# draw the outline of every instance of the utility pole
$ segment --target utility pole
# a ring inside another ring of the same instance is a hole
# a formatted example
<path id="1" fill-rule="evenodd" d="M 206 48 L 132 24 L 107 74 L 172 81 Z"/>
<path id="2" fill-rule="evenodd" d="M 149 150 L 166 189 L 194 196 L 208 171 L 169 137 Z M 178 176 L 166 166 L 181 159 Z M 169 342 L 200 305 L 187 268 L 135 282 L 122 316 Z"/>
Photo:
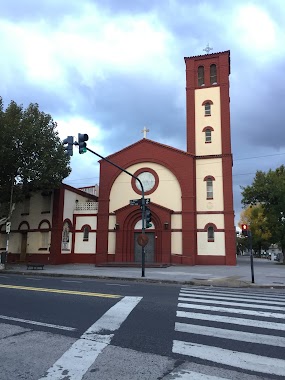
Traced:
<path id="1" fill-rule="evenodd" d="M 11 223 L 10 220 L 13 209 L 13 202 L 12 204 L 13 199 L 14 181 L 14 176 L 12 176 L 11 185 L 10 199 L 9 206 L 9 211 L 8 216 L 6 222 L 6 244 L 5 255 L 3 261 L 4 266 L 6 264 L 9 247 L 9 239 L 11 227 Z"/>

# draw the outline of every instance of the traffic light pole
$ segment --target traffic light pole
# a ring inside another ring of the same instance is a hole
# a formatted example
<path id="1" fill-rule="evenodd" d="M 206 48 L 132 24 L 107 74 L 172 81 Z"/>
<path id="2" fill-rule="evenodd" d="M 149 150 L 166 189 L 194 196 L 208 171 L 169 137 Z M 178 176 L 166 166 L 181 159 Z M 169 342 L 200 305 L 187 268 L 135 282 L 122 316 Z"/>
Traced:
<path id="1" fill-rule="evenodd" d="M 252 242 L 252 233 L 249 229 L 248 233 L 250 249 L 250 253 L 251 267 L 251 271 L 252 283 L 254 283 L 254 272 L 253 259 Z"/>
<path id="2" fill-rule="evenodd" d="M 85 149 L 107 162 L 116 167 L 120 170 L 124 172 L 134 178 L 138 181 L 141 187 L 142 195 L 142 208 L 141 206 L 142 212 L 142 234 L 145 234 L 145 205 L 144 188 L 142 183 L 140 179 L 134 175 L 118 165 L 104 157 L 87 147 Z M 142 247 L 142 273 L 141 277 L 145 277 L 145 249 L 143 245 Z"/>

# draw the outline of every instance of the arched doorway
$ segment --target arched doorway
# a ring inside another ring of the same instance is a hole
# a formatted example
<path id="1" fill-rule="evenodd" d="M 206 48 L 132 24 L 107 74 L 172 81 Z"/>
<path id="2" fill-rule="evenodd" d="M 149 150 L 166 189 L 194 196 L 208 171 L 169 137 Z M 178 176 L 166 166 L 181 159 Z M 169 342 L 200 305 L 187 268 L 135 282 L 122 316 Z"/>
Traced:
<path id="1" fill-rule="evenodd" d="M 153 263 L 156 261 L 155 242 L 155 227 L 153 223 L 152 222 L 152 227 L 146 230 L 145 232 L 148 238 L 148 243 L 145 247 L 145 262 L 149 263 Z M 134 261 L 137 262 L 141 262 L 142 258 L 142 247 L 138 244 L 137 239 L 138 237 L 141 233 L 142 223 L 140 219 L 135 225 L 134 228 Z"/>

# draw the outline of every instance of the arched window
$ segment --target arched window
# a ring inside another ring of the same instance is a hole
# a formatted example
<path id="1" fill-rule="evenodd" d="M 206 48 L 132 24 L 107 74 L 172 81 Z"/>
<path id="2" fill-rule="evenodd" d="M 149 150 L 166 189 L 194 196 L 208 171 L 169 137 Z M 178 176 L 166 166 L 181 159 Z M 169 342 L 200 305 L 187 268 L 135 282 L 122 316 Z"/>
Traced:
<path id="1" fill-rule="evenodd" d="M 211 178 L 208 178 L 206 182 L 207 186 L 207 199 L 213 199 L 213 182 Z"/>
<path id="2" fill-rule="evenodd" d="M 62 250 L 70 250 L 70 243 L 72 239 L 72 225 L 70 221 L 71 220 L 65 220 L 63 224 L 62 235 Z"/>
<path id="3" fill-rule="evenodd" d="M 205 103 L 205 116 L 211 116 L 211 104 L 209 103 Z"/>
<path id="4" fill-rule="evenodd" d="M 213 105 L 213 102 L 212 101 L 208 99 L 208 100 L 203 101 L 202 106 L 204 106 L 205 112 L 205 116 L 211 116 L 211 105 Z"/>
<path id="5" fill-rule="evenodd" d="M 207 234 L 208 240 L 209 241 L 213 242 L 214 240 L 214 228 L 213 226 L 209 226 L 207 230 Z"/>
<path id="6" fill-rule="evenodd" d="M 211 129 L 206 129 L 205 132 L 205 143 L 211 143 L 212 141 L 212 133 Z"/>
<path id="7" fill-rule="evenodd" d="M 203 66 L 199 66 L 198 69 L 198 86 L 203 86 L 204 84 L 204 68 Z"/>
<path id="8" fill-rule="evenodd" d="M 212 176 L 208 176 L 204 178 L 204 181 L 206 181 L 206 199 L 213 199 L 213 181 L 216 179 Z"/>
<path id="9" fill-rule="evenodd" d="M 39 250 L 48 250 L 48 249 L 50 245 L 50 234 L 49 229 L 50 231 L 50 225 L 49 221 L 43 221 L 39 224 L 39 228 L 41 233 L 40 246 Z"/>
<path id="10" fill-rule="evenodd" d="M 87 241 L 89 240 L 89 236 L 90 228 L 89 226 L 85 226 L 83 230 L 83 241 Z"/>
<path id="11" fill-rule="evenodd" d="M 217 71 L 215 63 L 214 65 L 213 63 L 210 67 L 210 82 L 213 86 L 213 84 L 217 84 Z"/>

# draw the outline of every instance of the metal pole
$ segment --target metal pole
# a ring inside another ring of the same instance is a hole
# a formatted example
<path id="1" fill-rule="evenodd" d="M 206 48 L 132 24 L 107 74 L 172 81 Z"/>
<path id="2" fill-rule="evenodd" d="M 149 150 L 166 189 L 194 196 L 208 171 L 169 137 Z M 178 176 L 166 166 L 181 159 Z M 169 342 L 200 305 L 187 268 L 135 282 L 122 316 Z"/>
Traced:
<path id="1" fill-rule="evenodd" d="M 250 250 L 251 267 L 251 271 L 252 283 L 254 283 L 254 273 L 253 258 L 252 243 L 252 235 L 251 231 L 248 232 L 249 236 Z"/>
<path id="2" fill-rule="evenodd" d="M 142 195 L 142 234 L 145 234 L 145 205 L 144 188 L 142 183 L 140 179 L 129 172 L 123 168 L 104 157 L 92 150 L 87 147 L 86 148 L 87 150 L 96 155 L 102 159 L 106 161 L 112 165 L 116 167 L 127 174 L 136 179 L 139 183 L 141 187 Z M 142 247 L 142 277 L 145 277 L 145 250 L 143 246 Z"/>
<path id="3" fill-rule="evenodd" d="M 13 191 L 14 183 L 14 175 L 12 178 L 10 197 L 9 210 L 9 214 L 6 223 L 10 221 L 10 219 L 12 212 Z M 9 236 L 10 232 L 6 232 L 7 237 L 6 238 L 6 258 L 7 258 L 9 246 Z"/>
<path id="4" fill-rule="evenodd" d="M 144 190 L 143 186 L 141 182 L 142 181 L 139 181 L 141 186 L 142 192 L 142 234 L 145 234 L 145 205 Z M 145 247 L 143 244 L 142 249 L 142 273 L 141 277 L 145 277 Z"/>

